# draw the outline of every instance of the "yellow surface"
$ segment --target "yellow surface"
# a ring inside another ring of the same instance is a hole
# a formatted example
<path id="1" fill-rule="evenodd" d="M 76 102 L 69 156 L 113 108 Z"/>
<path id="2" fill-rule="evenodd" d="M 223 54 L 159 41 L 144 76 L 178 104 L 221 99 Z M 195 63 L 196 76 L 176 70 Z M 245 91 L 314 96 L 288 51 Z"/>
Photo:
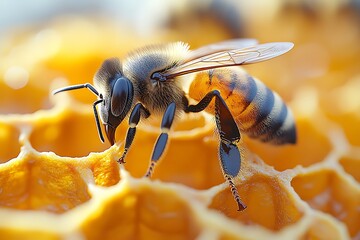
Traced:
<path id="1" fill-rule="evenodd" d="M 97 135 L 91 104 L 96 98 L 85 89 L 51 96 L 50 91 L 58 87 L 78 83 L 90 82 L 97 68 L 106 57 L 122 56 L 129 50 L 148 42 L 179 40 L 181 36 L 175 32 L 145 40 L 129 34 L 123 35 L 114 32 L 109 23 L 71 17 L 48 23 L 45 27 L 26 33 L 12 35 L 3 40 L 2 59 L 0 66 L 0 112 L 0 239 L 257 239 L 360 239 L 360 147 L 359 134 L 360 102 L 357 89 L 360 81 L 360 72 L 353 66 L 360 62 L 360 52 L 358 48 L 358 27 L 345 15 L 339 14 L 327 19 L 337 26 L 347 26 L 354 35 L 347 38 L 330 41 L 330 33 L 322 19 L 310 23 L 305 16 L 294 10 L 293 15 L 275 19 L 279 25 L 271 34 L 284 38 L 279 40 L 294 41 L 296 47 L 292 52 L 274 61 L 248 67 L 251 73 L 257 71 L 257 77 L 282 96 L 294 113 L 298 130 L 298 144 L 294 146 L 272 146 L 244 138 L 240 146 L 243 156 L 242 168 L 236 182 L 241 198 L 248 207 L 245 211 L 239 212 L 229 189 L 223 178 L 217 154 L 218 144 L 214 128 L 214 120 L 203 114 L 192 114 L 182 117 L 175 125 L 166 154 L 157 165 L 152 180 L 142 178 L 148 166 L 152 149 L 160 130 L 156 119 L 140 125 L 134 144 L 126 157 L 126 164 L 121 166 L 116 161 L 122 154 L 122 140 L 127 127 L 126 121 L 118 127 L 116 145 L 101 144 Z M 28 82 L 25 86 L 16 91 L 6 83 L 5 77 Z M 250 35 L 265 40 L 268 29 L 264 23 L 262 31 L 251 30 Z M 186 37 L 188 41 L 207 42 L 191 31 Z M 285 20 L 299 30 L 290 35 L 284 26 Z M 216 36 L 220 39 L 229 37 L 226 32 L 218 31 Z M 303 32 L 316 43 L 307 46 Z M 321 52 L 313 58 L 306 56 L 314 50 Z M 323 50 L 328 55 L 326 62 L 321 56 Z M 321 75 L 317 71 L 323 70 L 326 63 L 326 72 Z"/>

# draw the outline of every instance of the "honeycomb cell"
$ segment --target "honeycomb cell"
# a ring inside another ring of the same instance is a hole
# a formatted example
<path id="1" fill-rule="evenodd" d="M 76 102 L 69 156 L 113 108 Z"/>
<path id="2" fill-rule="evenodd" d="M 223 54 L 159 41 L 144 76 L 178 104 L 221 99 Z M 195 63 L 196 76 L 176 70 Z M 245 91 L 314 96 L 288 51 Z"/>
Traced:
<path id="1" fill-rule="evenodd" d="M 169 189 L 160 187 L 161 184 L 140 182 L 136 183 L 130 180 L 131 184 L 137 184 L 132 186 L 126 186 L 108 201 L 104 202 L 100 209 L 93 214 L 83 226 L 82 229 L 87 239 L 148 239 L 194 239 L 199 231 L 199 226 L 193 221 L 192 214 L 187 203 L 178 197 L 177 193 Z"/>
<path id="2" fill-rule="evenodd" d="M 0 155 L 0 163 L 3 163 L 11 159 L 16 157 L 19 154 L 20 150 L 19 136 L 20 134 L 19 130 L 15 127 L 11 125 L 4 123 L 0 123 L 0 144 L 1 148 Z"/>
<path id="3" fill-rule="evenodd" d="M 250 140 L 246 141 L 246 145 L 250 150 L 258 155 L 268 164 L 272 166 L 279 171 L 296 167 L 298 165 L 305 166 L 303 167 L 309 166 L 315 163 L 323 161 L 333 148 L 328 137 L 313 123 L 314 119 L 302 118 L 304 119 L 296 119 L 296 123 L 298 140 L 295 145 L 282 145 L 278 146 L 264 143 L 254 140 Z"/>
<path id="4" fill-rule="evenodd" d="M 184 184 L 197 189 L 205 189 L 223 182 L 223 178 L 218 157 L 217 147 L 217 136 L 214 135 L 213 124 L 210 119 L 205 119 L 202 114 L 185 115 L 175 123 L 174 130 L 169 133 L 170 139 L 166 150 L 162 158 L 156 165 L 152 178 L 161 180 L 167 182 L 175 182 Z M 146 172 L 150 163 L 151 156 L 156 140 L 160 133 L 160 125 L 159 121 L 151 121 L 140 124 L 133 144 L 127 154 L 125 167 L 134 177 L 142 177 Z M 125 123 L 118 131 L 117 139 L 121 142 L 124 137 L 122 133 L 124 133 Z M 196 155 L 196 161 L 192 158 Z"/>
<path id="5" fill-rule="evenodd" d="M 236 220 L 246 225 L 259 225 L 267 228 L 271 230 L 278 231 L 287 226 L 296 223 L 303 215 L 303 210 L 296 204 L 296 200 L 290 188 L 281 177 L 281 175 L 274 174 L 276 171 L 265 168 L 262 165 L 254 164 L 251 159 L 246 159 L 240 174 L 245 180 L 238 182 L 237 187 L 240 197 L 247 207 L 246 209 L 241 212 L 236 211 L 237 207 L 235 202 L 229 189 L 225 189 L 217 194 L 213 199 L 210 207 L 218 210 L 225 214 L 226 216 Z M 269 170 L 273 174 L 268 174 Z"/>
<path id="6" fill-rule="evenodd" d="M 349 238 L 348 234 L 345 233 L 341 227 L 339 227 L 339 223 L 328 218 L 320 217 L 316 216 L 312 221 L 310 227 L 306 233 L 304 234 L 303 239 L 325 239 L 323 240 L 332 239 L 347 239 Z"/>
<path id="7" fill-rule="evenodd" d="M 360 182 L 360 159 L 354 155 L 355 156 L 350 156 L 341 158 L 339 161 L 339 162 L 347 173 L 348 173 L 354 177 L 354 179 Z"/>
<path id="8" fill-rule="evenodd" d="M 61 213 L 67 211 L 84 202 L 90 199 L 86 184 L 81 177 L 75 166 L 64 161 L 57 161 L 52 155 L 40 154 L 29 154 L 20 159 L 15 159 L 2 166 L 0 177 L 0 206 L 10 208 L 29 210 L 42 210 L 57 213 Z"/>
<path id="9" fill-rule="evenodd" d="M 320 211 L 330 214 L 347 225 L 350 235 L 354 237 L 360 234 L 360 215 L 359 211 L 360 207 L 360 192 L 358 188 L 348 182 L 343 176 L 332 170 L 322 169 L 323 170 L 314 171 L 298 175 L 293 179 L 291 183 L 295 190 L 303 200 L 307 202 L 311 207 Z"/>
<path id="10" fill-rule="evenodd" d="M 99 152 L 104 150 L 109 147 L 109 143 L 102 144 L 98 136 L 91 106 L 85 105 L 84 109 L 76 111 L 69 106 L 69 108 L 63 109 L 56 113 L 47 115 L 44 111 L 40 117 L 35 121 L 33 130 L 30 136 L 30 143 L 36 150 L 42 152 L 51 151 L 61 156 L 79 157 L 88 155 L 91 152 Z"/>

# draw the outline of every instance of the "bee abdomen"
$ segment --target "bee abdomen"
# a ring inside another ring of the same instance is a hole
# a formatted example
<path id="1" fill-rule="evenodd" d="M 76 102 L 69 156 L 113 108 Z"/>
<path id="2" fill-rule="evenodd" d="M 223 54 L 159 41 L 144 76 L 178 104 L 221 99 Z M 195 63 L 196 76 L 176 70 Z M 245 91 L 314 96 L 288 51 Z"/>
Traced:
<path id="1" fill-rule="evenodd" d="M 271 90 L 260 81 L 255 79 L 248 74 L 241 68 L 224 68 L 222 69 L 217 69 L 197 74 L 190 87 L 189 93 L 192 98 L 199 101 L 210 91 L 215 90 L 219 90 L 231 112 L 241 131 L 250 137 L 266 142 L 274 144 L 296 143 L 296 131 L 294 119 L 290 109 L 288 108 L 279 95 Z M 205 111 L 212 113 L 214 112 L 214 105 L 210 104 Z"/>
<path id="2" fill-rule="evenodd" d="M 247 91 L 242 93 L 245 94 L 256 95 L 248 105 L 238 116 L 233 116 L 237 119 L 240 129 L 250 137 L 258 139 L 265 142 L 276 144 L 295 143 L 296 141 L 296 130 L 293 115 L 278 94 L 272 91 L 261 82 L 249 76 L 247 78 L 248 84 L 256 86 L 248 89 L 252 91 L 256 91 L 256 93 Z"/>

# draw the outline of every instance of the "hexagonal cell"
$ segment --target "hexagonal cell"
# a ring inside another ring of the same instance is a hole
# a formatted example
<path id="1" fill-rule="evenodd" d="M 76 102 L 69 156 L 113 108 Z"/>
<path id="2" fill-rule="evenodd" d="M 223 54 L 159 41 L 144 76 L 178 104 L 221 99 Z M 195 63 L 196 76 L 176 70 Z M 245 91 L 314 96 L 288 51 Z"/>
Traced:
<path id="1" fill-rule="evenodd" d="M 90 196 L 87 190 L 87 184 L 84 182 L 79 173 L 70 162 L 60 161 L 54 159 L 49 155 L 41 154 L 43 155 L 27 155 L 21 159 L 15 159 L 0 168 L 0 207 L 28 210 L 43 210 L 56 213 L 61 213 L 67 211 L 84 202 L 89 200 Z"/>
<path id="2" fill-rule="evenodd" d="M 350 233 L 353 237 L 360 235 L 360 216 L 359 212 L 360 206 L 360 193 L 358 189 L 354 188 L 354 186 L 349 184 L 343 176 L 332 170 L 325 169 L 302 174 L 294 177 L 291 183 L 295 190 L 304 201 L 305 201 L 313 208 L 330 214 L 346 224 Z"/>
<path id="3" fill-rule="evenodd" d="M 157 179 L 168 182 L 175 182 L 184 184 L 197 189 L 206 189 L 224 181 L 220 166 L 217 149 L 218 139 L 214 134 L 213 125 L 203 118 L 200 113 L 195 115 L 185 115 L 175 123 L 174 128 L 169 134 L 169 140 L 167 148 L 158 163 L 156 164 L 152 179 Z M 126 158 L 125 168 L 135 177 L 143 177 L 149 166 L 152 152 L 157 139 L 160 134 L 160 124 L 157 120 L 153 122 L 140 123 L 134 142 L 130 149 Z M 125 137 L 120 135 L 126 131 L 123 127 L 128 127 L 122 125 L 119 130 L 119 141 Z"/>
<path id="4" fill-rule="evenodd" d="M 87 220 L 86 224 L 83 225 L 82 230 L 85 235 L 88 239 L 160 239 L 193 239 L 199 234 L 200 226 L 195 222 L 187 202 L 183 201 L 174 190 L 168 190 L 154 184 L 147 185 L 136 185 L 139 187 L 128 187 L 111 198 L 111 200 L 106 202 L 91 216 Z"/>
<path id="5" fill-rule="evenodd" d="M 272 166 L 277 170 L 281 171 L 287 169 L 293 168 L 298 165 L 309 166 L 315 163 L 323 161 L 327 155 L 332 149 L 331 143 L 326 135 L 320 131 L 314 124 L 313 119 L 304 119 L 297 119 L 296 121 L 298 138 L 296 145 L 282 145 L 278 146 L 264 143 L 254 140 L 248 140 L 246 143 L 250 150 L 258 155 L 268 164 Z"/>
<path id="6" fill-rule="evenodd" d="M 346 172 L 353 176 L 355 180 L 357 180 L 360 184 L 360 160 L 359 158 L 354 156 L 355 157 L 347 156 L 349 157 L 344 157 L 339 160 L 339 162 L 342 166 Z"/>
<path id="7" fill-rule="evenodd" d="M 19 136 L 20 134 L 19 130 L 15 127 L 5 123 L 0 123 L 0 144 L 1 148 L 0 153 L 0 163 L 3 163 L 11 159 L 16 157 L 19 154 L 20 150 Z"/>
<path id="8" fill-rule="evenodd" d="M 329 219 L 325 219 L 324 217 L 315 216 L 313 220 L 312 218 L 312 223 L 307 231 L 302 237 L 302 239 L 347 239 L 349 238 L 348 234 L 344 236 L 344 234 L 336 221 L 329 221 Z"/>
<path id="9" fill-rule="evenodd" d="M 34 128 L 30 136 L 30 143 L 35 149 L 41 152 L 51 151 L 56 153 L 57 155 L 64 156 L 79 157 L 88 155 L 91 152 L 100 152 L 111 146 L 107 143 L 102 144 L 98 137 L 94 117 L 90 106 L 89 112 L 85 112 L 80 110 L 76 111 L 71 109 L 65 109 L 62 111 L 48 116 L 44 111 L 43 117 L 39 117 L 34 124 Z"/>
<path id="10" fill-rule="evenodd" d="M 256 174 L 246 180 L 237 186 L 240 195 L 247 208 L 241 212 L 236 211 L 237 207 L 229 189 L 225 189 L 217 194 L 209 207 L 221 211 L 227 216 L 247 225 L 259 225 L 275 231 L 277 231 L 287 226 L 295 223 L 303 216 L 303 212 L 296 204 L 293 196 L 278 178 L 272 176 L 268 176 L 260 174 Z"/>

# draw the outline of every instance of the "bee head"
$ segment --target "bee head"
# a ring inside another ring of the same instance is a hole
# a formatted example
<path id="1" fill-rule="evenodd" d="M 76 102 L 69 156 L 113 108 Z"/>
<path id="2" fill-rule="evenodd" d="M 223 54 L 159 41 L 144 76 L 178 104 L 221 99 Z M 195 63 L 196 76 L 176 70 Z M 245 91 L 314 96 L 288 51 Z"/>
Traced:
<path id="1" fill-rule="evenodd" d="M 128 114 L 133 104 L 134 94 L 134 90 L 133 83 L 127 78 L 123 75 L 121 66 L 119 60 L 115 58 L 113 58 L 104 61 L 101 67 L 95 75 L 94 79 L 94 83 L 100 94 L 99 95 L 100 101 L 102 100 L 100 107 L 100 117 L 104 125 L 106 134 L 109 141 L 113 146 L 115 140 L 115 133 L 116 129 L 123 120 Z"/>

